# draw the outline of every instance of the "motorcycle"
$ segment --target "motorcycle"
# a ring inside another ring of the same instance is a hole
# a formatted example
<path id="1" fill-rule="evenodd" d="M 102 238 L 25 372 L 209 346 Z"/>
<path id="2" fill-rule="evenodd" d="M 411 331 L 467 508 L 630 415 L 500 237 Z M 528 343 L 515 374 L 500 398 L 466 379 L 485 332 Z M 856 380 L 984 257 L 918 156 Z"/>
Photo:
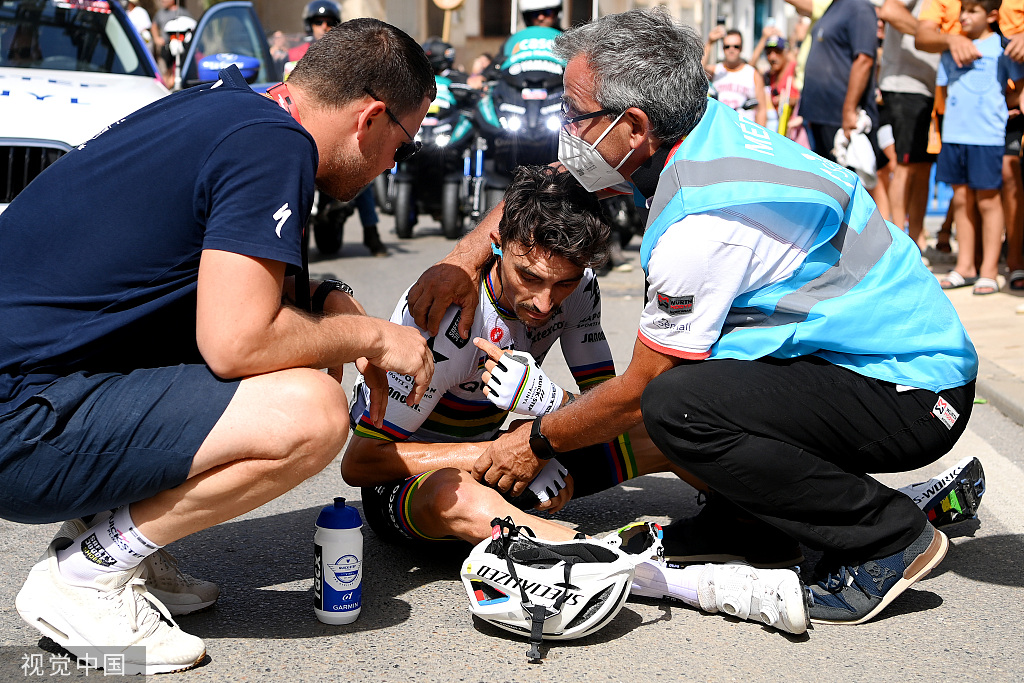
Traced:
<path id="1" fill-rule="evenodd" d="M 500 73 L 496 80 L 490 82 L 488 92 L 479 99 L 476 110 L 476 122 L 487 145 L 486 178 L 486 208 L 492 207 L 500 201 L 516 167 L 520 165 L 544 165 L 557 160 L 559 133 L 562 121 L 560 111 L 563 88 L 561 75 L 544 71 L 524 71 L 514 74 L 505 71 Z"/>
<path id="2" fill-rule="evenodd" d="M 441 223 L 443 234 L 450 239 L 458 239 L 462 234 L 466 213 L 464 209 L 464 153 L 473 146 L 476 138 L 472 120 L 462 103 L 474 97 L 470 88 L 462 84 L 456 84 L 446 77 L 437 76 L 437 96 L 431 104 L 415 138 L 423 144 L 419 152 L 375 180 L 381 212 L 394 214 L 397 237 L 404 239 L 410 239 L 419 214 L 429 214 Z"/>

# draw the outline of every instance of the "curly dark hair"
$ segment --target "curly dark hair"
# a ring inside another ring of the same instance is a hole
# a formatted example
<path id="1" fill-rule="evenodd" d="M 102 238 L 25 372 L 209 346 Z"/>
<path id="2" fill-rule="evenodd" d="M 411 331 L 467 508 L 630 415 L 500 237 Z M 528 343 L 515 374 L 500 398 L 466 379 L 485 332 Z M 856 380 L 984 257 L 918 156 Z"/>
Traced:
<path id="1" fill-rule="evenodd" d="M 402 116 L 420 107 L 424 98 L 433 99 L 436 95 L 436 85 L 433 70 L 421 46 L 403 31 L 389 24 L 370 18 L 358 18 L 340 24 L 310 46 L 289 77 L 289 81 L 302 87 L 324 105 L 338 107 L 366 96 L 368 89 L 389 106 L 397 116 Z"/>
<path id="2" fill-rule="evenodd" d="M 586 191 L 569 172 L 560 172 L 549 166 L 521 166 L 516 171 L 512 182 L 506 191 L 504 211 L 499 224 L 499 235 L 504 246 L 514 242 L 523 246 L 528 252 L 537 247 L 564 258 L 579 267 L 590 267 L 602 264 L 608 257 L 610 228 L 603 220 L 599 203 L 593 194 Z"/>

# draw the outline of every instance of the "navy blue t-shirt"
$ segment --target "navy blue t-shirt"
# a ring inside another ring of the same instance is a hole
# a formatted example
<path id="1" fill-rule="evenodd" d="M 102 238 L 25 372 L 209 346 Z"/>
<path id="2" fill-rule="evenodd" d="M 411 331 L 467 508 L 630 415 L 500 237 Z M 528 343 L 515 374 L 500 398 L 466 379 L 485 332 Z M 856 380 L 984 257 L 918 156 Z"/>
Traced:
<path id="1" fill-rule="evenodd" d="M 804 86 L 800 99 L 800 114 L 807 122 L 842 127 L 842 111 L 853 61 L 860 54 L 866 54 L 875 60 L 878 46 L 877 18 L 874 8 L 868 0 L 835 0 L 812 27 L 808 39 L 813 41 L 806 63 Z M 874 129 L 878 128 L 878 113 L 875 98 L 874 68 L 872 68 L 870 79 L 858 105 L 870 116 Z"/>
<path id="2" fill-rule="evenodd" d="M 39 176 L 0 215 L 0 415 L 12 409 L 57 378 L 82 370 L 125 372 L 133 369 L 202 361 L 196 342 L 196 293 L 200 256 L 203 249 L 215 249 L 279 261 L 301 269 L 301 233 L 312 203 L 318 156 L 313 138 L 273 101 L 252 91 L 235 67 L 222 71 L 218 83 L 172 94 L 121 120 L 65 156 Z"/>

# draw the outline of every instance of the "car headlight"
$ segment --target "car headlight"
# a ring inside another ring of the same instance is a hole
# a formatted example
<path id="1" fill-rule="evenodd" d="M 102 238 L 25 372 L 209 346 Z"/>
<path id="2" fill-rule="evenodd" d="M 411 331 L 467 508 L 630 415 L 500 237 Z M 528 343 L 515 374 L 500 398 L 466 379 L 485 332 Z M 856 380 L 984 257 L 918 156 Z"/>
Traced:
<path id="1" fill-rule="evenodd" d="M 440 147 L 444 147 L 450 142 L 451 136 L 448 134 L 439 134 L 435 136 L 434 142 L 436 146 Z"/>
<path id="2" fill-rule="evenodd" d="M 554 132 L 558 132 L 560 130 L 562 123 L 561 117 L 556 115 L 557 116 L 551 116 L 546 119 L 545 124 L 547 129 Z"/>
<path id="3" fill-rule="evenodd" d="M 510 116 L 507 120 L 507 129 L 513 132 L 518 132 L 522 127 L 522 119 L 518 117 L 514 116 Z"/>

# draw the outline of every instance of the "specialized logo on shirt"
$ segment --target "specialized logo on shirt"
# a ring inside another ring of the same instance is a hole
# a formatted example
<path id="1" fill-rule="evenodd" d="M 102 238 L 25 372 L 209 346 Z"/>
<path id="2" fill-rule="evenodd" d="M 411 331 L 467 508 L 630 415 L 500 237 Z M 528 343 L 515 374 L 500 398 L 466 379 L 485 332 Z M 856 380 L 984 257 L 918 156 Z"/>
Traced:
<path id="1" fill-rule="evenodd" d="M 943 398 L 939 397 L 932 411 L 933 414 L 946 426 L 948 430 L 951 430 L 959 416 L 959 413 L 946 401 Z"/>
<path id="2" fill-rule="evenodd" d="M 460 349 L 464 348 L 468 343 L 470 339 L 463 339 L 459 333 L 459 325 L 461 318 L 461 311 L 457 312 L 445 334 L 445 337 L 453 344 Z"/>
<path id="3" fill-rule="evenodd" d="M 657 304 L 659 309 L 672 316 L 689 314 L 693 312 L 694 300 L 694 295 L 674 297 L 657 292 Z"/>
<path id="4" fill-rule="evenodd" d="M 288 202 L 286 203 L 273 214 L 273 218 L 278 221 L 275 230 L 277 237 L 280 238 L 283 225 L 293 213 L 289 208 Z"/>
<path id="5" fill-rule="evenodd" d="M 503 337 L 503 333 L 502 329 L 495 327 L 490 331 L 489 336 L 491 342 L 495 344 L 499 343 Z"/>
<path id="6" fill-rule="evenodd" d="M 86 558 L 90 561 L 96 564 L 109 567 L 114 565 L 116 561 L 112 556 L 107 553 L 100 543 L 95 533 L 84 540 L 81 544 L 81 549 Z"/>

